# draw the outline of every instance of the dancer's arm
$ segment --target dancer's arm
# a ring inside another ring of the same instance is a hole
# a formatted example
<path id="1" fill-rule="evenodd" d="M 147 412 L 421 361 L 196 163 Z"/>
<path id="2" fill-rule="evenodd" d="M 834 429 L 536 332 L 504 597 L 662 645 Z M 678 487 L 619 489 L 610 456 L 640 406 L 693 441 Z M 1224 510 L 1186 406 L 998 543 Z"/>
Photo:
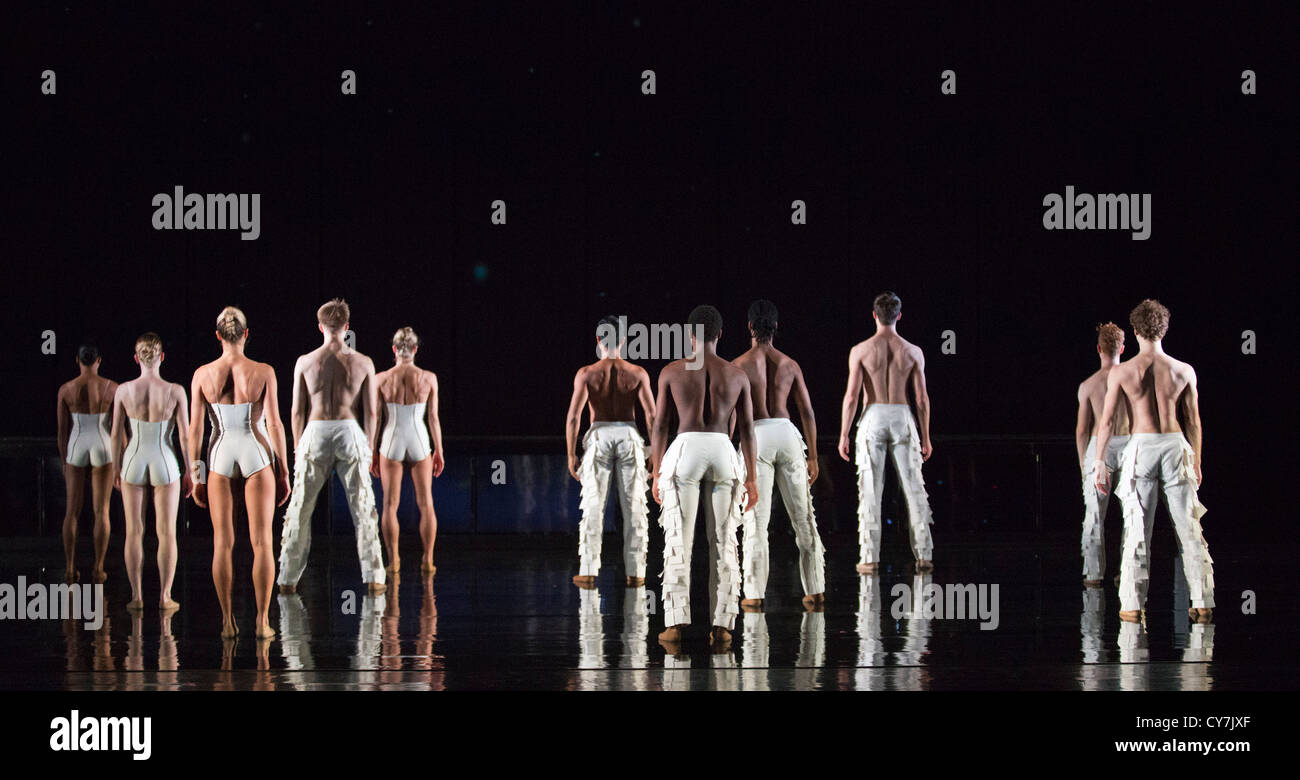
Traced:
<path id="1" fill-rule="evenodd" d="M 1122 390 L 1120 378 L 1121 366 L 1110 370 L 1107 375 L 1107 390 L 1100 420 L 1097 429 L 1094 460 L 1100 466 L 1096 469 L 1095 484 L 1102 493 L 1106 493 L 1110 490 L 1109 479 L 1109 470 L 1105 467 L 1104 458 L 1111 437 L 1112 423 Z"/>
<path id="2" fill-rule="evenodd" d="M 57 396 L 57 405 L 56 414 L 58 434 L 57 444 L 61 462 L 66 462 L 68 441 L 71 430 L 71 412 L 66 400 L 65 388 L 61 388 Z"/>
<path id="3" fill-rule="evenodd" d="M 667 447 L 669 412 L 670 404 L 673 403 L 669 378 L 673 370 L 673 363 L 660 372 L 653 427 L 651 433 L 652 496 L 658 504 L 662 501 L 658 485 L 661 462 Z"/>
<path id="4" fill-rule="evenodd" d="M 120 394 L 114 393 L 113 409 L 110 438 L 114 479 L 114 487 L 121 490 L 121 471 L 122 457 L 126 446 L 125 423 L 126 414 L 123 405 L 123 399 Z"/>
<path id="5" fill-rule="evenodd" d="M 430 396 L 426 404 L 427 420 L 428 427 L 432 437 L 434 450 L 432 467 L 434 477 L 440 476 L 445 466 L 445 457 L 443 447 L 443 441 L 439 415 L 439 386 L 436 374 L 428 371 L 431 382 Z"/>
<path id="6" fill-rule="evenodd" d="M 377 391 L 373 361 L 369 357 L 364 357 L 365 378 L 362 383 L 362 391 L 359 399 L 361 406 L 361 412 L 365 434 L 370 448 L 373 451 L 377 445 L 378 414 L 377 409 Z"/>
<path id="7" fill-rule="evenodd" d="M 795 369 L 793 390 L 795 405 L 801 420 L 807 451 L 807 463 L 810 484 L 816 481 L 819 471 L 817 448 L 817 429 L 815 417 L 809 394 L 801 368 L 795 363 Z"/>
<path id="8" fill-rule="evenodd" d="M 1187 439 L 1194 452 L 1194 462 L 1198 487 L 1202 480 L 1202 445 L 1203 433 L 1201 420 L 1199 412 L 1199 397 L 1197 385 L 1197 378 L 1194 370 L 1188 365 L 1189 381 L 1180 397 L 1179 404 L 1182 408 Z"/>
<path id="9" fill-rule="evenodd" d="M 863 367 L 861 357 L 856 347 L 849 353 L 849 375 L 845 394 L 842 404 L 842 416 L 838 450 L 842 460 L 851 461 L 851 450 L 852 444 L 850 436 L 853 423 L 857 413 L 859 399 L 861 395 L 863 386 Z"/>
<path id="10" fill-rule="evenodd" d="M 1093 417 L 1091 404 L 1085 390 L 1085 384 L 1080 384 L 1077 395 L 1078 407 L 1075 436 L 1077 455 L 1081 470 L 1085 475 L 1089 464 L 1084 463 L 1088 441 L 1092 434 L 1093 428 Z"/>
<path id="11" fill-rule="evenodd" d="M 588 399 L 588 393 L 585 380 L 585 369 L 579 369 L 574 378 L 573 390 L 569 407 L 566 416 L 566 437 L 567 461 L 570 473 L 573 478 L 580 482 L 579 461 L 576 451 L 576 444 L 580 428 L 583 409 Z"/>
<path id="12" fill-rule="evenodd" d="M 277 484 L 276 494 L 279 499 L 276 505 L 283 505 L 289 499 L 289 483 L 287 465 L 287 449 L 284 428 L 278 404 L 278 381 L 273 368 L 267 364 L 265 390 L 263 398 L 263 417 L 266 423 L 267 434 L 275 454 L 275 465 Z"/>
<path id="13" fill-rule="evenodd" d="M 741 388 L 735 411 L 741 449 L 746 469 L 745 483 L 747 500 L 744 508 L 745 512 L 752 509 L 757 502 L 758 494 L 756 483 L 756 452 L 751 391 L 747 375 L 743 371 L 736 369 L 741 381 Z"/>
<path id="14" fill-rule="evenodd" d="M 178 384 L 172 384 L 171 388 L 174 401 L 173 420 L 179 440 L 182 471 L 181 484 L 183 497 L 190 497 L 193 492 L 193 482 L 191 474 L 191 461 L 189 439 L 190 417 L 188 403 L 184 387 Z"/>
<path id="15" fill-rule="evenodd" d="M 925 364 L 923 352 L 920 348 L 913 346 L 915 362 L 912 374 L 912 387 L 916 405 L 916 412 L 918 420 L 921 453 L 923 461 L 927 461 L 933 453 L 933 448 L 930 435 L 930 426 L 931 408 L 925 376 Z"/>
<path id="16" fill-rule="evenodd" d="M 304 358 L 300 357 L 294 367 L 291 407 L 291 424 L 295 450 L 305 428 L 310 409 L 310 395 L 306 386 L 304 370 Z"/>
<path id="17" fill-rule="evenodd" d="M 189 438 L 188 442 L 189 460 L 192 480 L 194 484 L 192 496 L 198 507 L 207 507 L 205 482 L 207 473 L 202 465 L 201 448 L 204 435 L 205 417 L 205 401 L 201 381 L 202 367 L 192 377 L 191 394 L 193 404 L 190 409 L 190 423 L 188 429 Z"/>
<path id="18" fill-rule="evenodd" d="M 638 399 L 644 414 L 647 434 L 652 430 L 655 418 L 655 398 L 648 372 L 641 368 L 638 383 Z"/>

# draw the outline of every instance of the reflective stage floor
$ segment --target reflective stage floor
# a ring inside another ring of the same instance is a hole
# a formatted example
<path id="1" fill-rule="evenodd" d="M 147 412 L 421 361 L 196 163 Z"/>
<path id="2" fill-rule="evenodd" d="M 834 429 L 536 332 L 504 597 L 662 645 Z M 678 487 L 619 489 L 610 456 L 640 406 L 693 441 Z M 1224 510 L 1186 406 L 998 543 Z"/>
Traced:
<path id="1" fill-rule="evenodd" d="M 1114 583 L 1096 591 L 1081 588 L 1075 539 L 1013 539 L 937 547 L 937 570 L 923 578 L 912 574 L 907 548 L 887 538 L 881 573 L 862 577 L 855 572 L 856 539 L 853 534 L 826 535 L 828 596 L 823 612 L 806 612 L 801 604 L 793 538 L 774 521 L 771 580 L 765 612 L 738 617 L 734 640 L 727 652 L 711 653 L 704 634 L 706 549 L 696 546 L 692 594 L 699 630 L 672 656 L 656 640 L 664 625 L 656 591 L 624 587 L 617 536 L 606 536 L 605 563 L 595 591 L 575 587 L 576 541 L 561 535 L 448 535 L 438 540 L 436 577 L 419 576 L 417 538 L 404 538 L 405 571 L 387 595 L 364 597 L 351 538 L 319 538 L 298 596 L 276 596 L 270 610 L 277 637 L 261 643 L 251 637 L 253 606 L 247 545 L 237 548 L 236 604 L 242 637 L 224 642 L 209 570 L 210 544 L 201 537 L 183 538 L 174 596 L 183 607 L 166 620 L 153 608 L 135 617 L 124 608 L 130 593 L 122 566 L 120 536 L 110 548 L 105 623 L 98 631 L 67 620 L 7 620 L 0 624 L 0 686 L 6 689 L 137 690 L 269 689 L 786 690 L 1271 690 L 1296 688 L 1297 610 L 1289 564 L 1276 546 L 1233 547 L 1219 533 L 1213 540 L 1219 605 L 1212 625 L 1193 625 L 1173 601 L 1187 602 L 1171 539 L 1158 540 L 1145 626 L 1121 625 Z M 61 554 L 57 539 L 6 540 L 1 543 L 0 582 L 61 581 Z M 158 597 L 151 535 L 146 546 L 146 598 Z M 658 586 L 659 549 L 652 546 L 649 583 Z M 1243 591 L 1253 591 L 1255 615 L 1243 612 Z M 964 616 L 953 610 L 958 601 L 973 608 Z M 925 601 L 938 590 L 955 598 Z M 976 586 L 958 594 L 950 585 Z"/>

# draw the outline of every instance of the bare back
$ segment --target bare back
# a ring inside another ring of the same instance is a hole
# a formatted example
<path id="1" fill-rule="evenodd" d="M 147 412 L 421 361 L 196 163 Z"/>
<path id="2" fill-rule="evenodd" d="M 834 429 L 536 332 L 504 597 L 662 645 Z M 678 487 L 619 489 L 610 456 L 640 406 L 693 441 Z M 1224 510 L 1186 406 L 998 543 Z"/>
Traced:
<path id="1" fill-rule="evenodd" d="M 358 402 L 362 397 L 367 379 L 373 375 L 373 364 L 370 358 L 345 346 L 325 345 L 299 358 L 296 371 L 301 379 L 295 388 L 295 403 L 302 401 L 309 403 L 310 412 L 307 421 L 351 419 L 358 419 Z"/>
<path id="2" fill-rule="evenodd" d="M 216 360 L 202 366 L 195 372 L 195 406 L 218 404 L 251 404 L 249 420 L 261 419 L 268 380 L 273 370 L 269 365 L 252 360 L 241 354 L 224 354 Z"/>
<path id="3" fill-rule="evenodd" d="M 432 372 L 419 368 L 412 363 L 404 363 L 374 375 L 381 403 L 409 405 L 428 401 L 433 390 L 434 376 Z"/>
<path id="4" fill-rule="evenodd" d="M 679 419 L 678 432 L 729 432 L 731 415 L 749 398 L 749 382 L 745 372 L 713 354 L 705 354 L 702 367 L 688 370 L 685 360 L 674 361 L 665 368 L 661 379 L 672 398 Z"/>
<path id="5" fill-rule="evenodd" d="M 648 385 L 648 376 L 645 370 L 620 358 L 604 358 L 580 370 L 580 379 L 585 384 L 589 419 L 593 422 L 631 422 L 635 420 L 635 410 L 640 398 L 640 390 Z"/>
<path id="6" fill-rule="evenodd" d="M 116 395 L 117 402 L 128 417 L 146 422 L 161 422 L 175 417 L 179 406 L 183 404 L 184 392 L 180 385 L 166 381 L 156 376 L 146 376 L 121 384 Z"/>
<path id="7" fill-rule="evenodd" d="M 1103 368 L 1088 377 L 1079 387 L 1079 399 L 1082 404 L 1086 403 L 1092 424 L 1091 435 L 1096 436 L 1098 434 L 1102 418 L 1107 388 L 1107 379 L 1112 369 Z M 1129 435 L 1131 415 L 1128 400 L 1125 396 L 1117 407 L 1112 419 L 1111 434 L 1116 436 Z"/>
<path id="8" fill-rule="evenodd" d="M 116 383 L 97 374 L 83 374 L 61 386 L 58 395 L 60 401 L 67 406 L 69 412 L 76 414 L 99 414 L 111 412 L 117 387 Z"/>
<path id="9" fill-rule="evenodd" d="M 916 374 L 923 371 L 923 360 L 920 348 L 906 341 L 895 333 L 883 331 L 856 345 L 853 350 L 854 357 L 861 364 L 863 377 L 862 400 L 864 408 L 874 403 L 897 404 L 908 404 L 908 387 L 914 383 Z"/>
<path id="10" fill-rule="evenodd" d="M 788 403 L 790 394 L 800 370 L 796 362 L 770 344 L 759 343 L 735 360 L 732 364 L 744 372 L 748 380 L 753 408 L 754 420 L 772 418 L 789 418 Z"/>
<path id="11" fill-rule="evenodd" d="M 1195 374 L 1191 366 L 1162 353 L 1140 353 L 1111 370 L 1111 381 L 1118 382 L 1129 407 L 1133 433 L 1173 433 L 1182 431 L 1178 416 L 1178 410 L 1185 400 L 1185 393 L 1194 392 Z"/>

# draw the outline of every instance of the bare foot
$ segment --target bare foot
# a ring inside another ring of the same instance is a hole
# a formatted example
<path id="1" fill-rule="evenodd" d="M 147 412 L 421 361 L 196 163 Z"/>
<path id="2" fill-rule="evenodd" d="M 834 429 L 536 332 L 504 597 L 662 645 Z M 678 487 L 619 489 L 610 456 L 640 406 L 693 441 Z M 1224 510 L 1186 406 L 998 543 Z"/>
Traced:
<path id="1" fill-rule="evenodd" d="M 1103 585 L 1103 580 L 1099 579 L 1083 579 L 1083 585 L 1088 588 L 1099 588 Z"/>
<path id="2" fill-rule="evenodd" d="M 1208 623 L 1212 621 L 1212 608 L 1193 608 L 1188 609 L 1188 616 L 1196 623 Z"/>
<path id="3" fill-rule="evenodd" d="M 879 563 L 873 562 L 871 563 L 861 563 L 857 564 L 856 569 L 857 573 L 862 574 L 873 574 L 877 572 Z"/>
<path id="4" fill-rule="evenodd" d="M 589 589 L 594 589 L 596 586 L 596 577 L 589 575 L 577 575 L 572 578 L 572 582 L 580 588 Z"/>
<path id="5" fill-rule="evenodd" d="M 431 562 L 426 560 L 421 562 L 421 570 L 422 574 L 431 575 L 436 573 L 437 567 Z"/>
<path id="6" fill-rule="evenodd" d="M 101 569 L 96 569 L 93 574 L 93 582 L 97 584 L 101 584 L 107 581 L 107 575 L 105 571 Z"/>
<path id="7" fill-rule="evenodd" d="M 221 637 L 224 639 L 231 639 L 238 635 L 239 631 L 232 619 L 229 623 L 224 623 L 221 633 Z"/>
<path id="8" fill-rule="evenodd" d="M 741 599 L 740 606 L 743 612 L 756 613 L 763 611 L 762 610 L 763 599 Z"/>
<path id="9" fill-rule="evenodd" d="M 659 634 L 658 638 L 660 642 L 669 643 L 679 643 L 682 641 L 685 627 L 685 624 L 674 625 L 669 627 Z"/>
<path id="10" fill-rule="evenodd" d="M 645 585 L 645 578 L 641 577 L 627 576 L 625 579 L 625 583 L 627 587 L 640 587 Z"/>
<path id="11" fill-rule="evenodd" d="M 296 584 L 279 584 L 279 590 L 281 594 L 292 594 L 296 593 Z"/>
<path id="12" fill-rule="evenodd" d="M 716 649 L 725 649 L 731 644 L 732 636 L 730 631 L 719 626 L 715 626 L 710 630 L 709 642 L 710 646 Z"/>
<path id="13" fill-rule="evenodd" d="M 386 574 L 392 575 L 399 571 L 400 571 L 400 561 L 397 559 L 393 559 L 385 568 Z"/>
<path id="14" fill-rule="evenodd" d="M 277 632 L 267 624 L 261 624 L 256 628 L 255 635 L 258 640 L 265 640 L 273 638 Z"/>
<path id="15" fill-rule="evenodd" d="M 921 559 L 916 560 L 916 570 L 922 572 L 934 570 L 934 565 L 932 561 Z"/>
<path id="16" fill-rule="evenodd" d="M 806 611 L 824 611 L 824 594 L 809 594 L 802 597 L 802 603 Z"/>
<path id="17" fill-rule="evenodd" d="M 373 596 L 385 593 L 387 589 L 387 585 L 383 583 L 366 583 L 369 595 Z"/>
<path id="18" fill-rule="evenodd" d="M 130 611 L 137 612 L 143 610 L 143 599 L 136 599 L 127 603 L 126 608 Z"/>
<path id="19" fill-rule="evenodd" d="M 1120 610 L 1120 619 L 1126 622 L 1140 622 L 1141 610 Z"/>
<path id="20" fill-rule="evenodd" d="M 168 597 L 160 600 L 159 609 L 165 612 L 172 612 L 178 610 L 180 607 L 179 603 Z"/>

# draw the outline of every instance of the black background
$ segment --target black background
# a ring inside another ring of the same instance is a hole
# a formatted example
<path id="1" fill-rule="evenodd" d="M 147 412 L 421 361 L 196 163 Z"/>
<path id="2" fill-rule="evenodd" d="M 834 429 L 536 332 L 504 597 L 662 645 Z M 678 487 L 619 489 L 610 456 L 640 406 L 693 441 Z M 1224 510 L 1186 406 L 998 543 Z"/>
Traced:
<path id="1" fill-rule="evenodd" d="M 1243 504 L 1280 496 L 1293 469 L 1296 155 L 1294 19 L 1286 3 L 1212 9 L 967 3 L 957 7 L 736 5 L 482 4 L 389 11 L 213 7 L 161 16 L 134 4 L 116 10 L 67 4 L 9 18 L 4 56 L 4 279 L 0 310 L 5 335 L 3 435 L 53 436 L 56 387 L 73 376 L 76 343 L 92 337 L 106 354 L 102 372 L 117 381 L 133 378 L 132 341 L 146 329 L 161 333 L 167 357 L 162 374 L 187 386 L 193 368 L 219 354 L 211 324 L 222 305 L 239 304 L 250 318 L 249 356 L 274 364 L 285 388 L 295 356 L 316 346 L 315 307 L 336 294 L 350 301 L 358 348 L 387 367 L 391 332 L 408 323 L 426 340 L 419 361 L 442 378 L 444 431 L 452 435 L 559 435 L 575 368 L 591 359 L 594 322 L 612 311 L 642 322 L 681 322 L 696 303 L 713 302 L 725 315 L 722 355 L 748 347 L 742 319 L 750 299 L 768 296 L 781 308 L 780 347 L 802 362 L 824 434 L 837 430 L 848 347 L 871 333 L 870 297 L 888 287 L 904 299 L 901 333 L 927 350 L 934 433 L 1071 433 L 1077 383 L 1096 368 L 1094 325 L 1126 316 L 1142 297 L 1159 297 L 1173 312 L 1166 350 L 1198 368 L 1206 440 L 1206 491 Z M 154 231 L 150 198 L 179 184 L 189 192 L 261 192 L 261 239 L 241 242 L 236 231 Z M 1082 192 L 1152 193 L 1152 237 L 1134 242 L 1125 231 L 1044 231 L 1042 197 L 1069 185 Z M 340 95 L 340 70 L 356 70 L 359 95 Z M 958 95 L 940 95 L 940 71 L 957 70 Z M 490 201 L 507 201 L 508 225 L 490 225 Z M 808 225 L 791 225 L 791 200 L 807 202 Z M 57 71 L 57 96 L 40 94 L 43 69 Z M 1241 94 L 1242 69 L 1258 73 L 1258 95 Z M 1258 333 L 1258 355 L 1241 354 L 1242 330 Z M 658 94 L 642 95 L 640 73 L 654 68 Z M 41 354 L 42 331 L 57 332 L 58 354 Z M 957 355 L 940 354 L 941 333 L 956 331 Z"/>

